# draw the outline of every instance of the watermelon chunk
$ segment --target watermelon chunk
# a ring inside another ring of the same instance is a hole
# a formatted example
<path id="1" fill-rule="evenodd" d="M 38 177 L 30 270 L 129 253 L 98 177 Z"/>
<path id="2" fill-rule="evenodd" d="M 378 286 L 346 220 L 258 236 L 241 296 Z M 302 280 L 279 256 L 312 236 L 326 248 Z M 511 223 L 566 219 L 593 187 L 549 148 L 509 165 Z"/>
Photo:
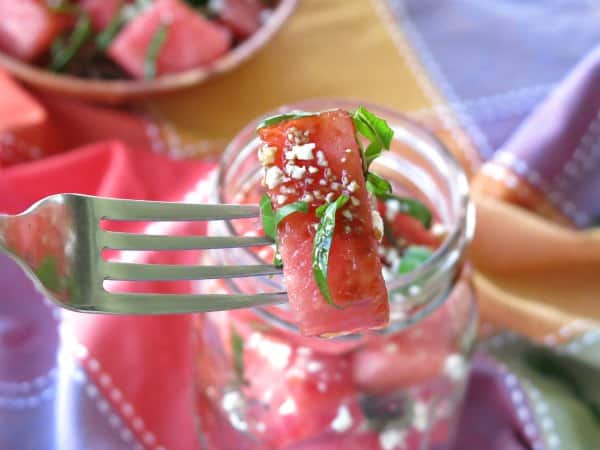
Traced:
<path id="1" fill-rule="evenodd" d="M 300 349 L 286 340 L 276 332 L 255 332 L 251 334 L 245 345 L 244 354 L 245 377 L 249 383 L 245 390 L 246 397 L 255 401 L 249 401 L 248 416 L 261 440 L 274 448 L 282 448 L 334 431 L 341 433 L 351 432 L 365 422 L 357 400 L 357 393 L 352 383 L 352 375 L 349 357 L 324 355 Z"/>
<path id="2" fill-rule="evenodd" d="M 308 213 L 297 212 L 288 216 L 280 222 L 278 229 L 279 242 L 289 300 L 302 334 L 309 336 L 334 335 L 385 327 L 389 319 L 389 307 L 386 287 L 381 272 L 381 265 L 368 194 L 366 189 L 360 150 L 356 140 L 354 124 L 348 112 L 337 110 L 277 123 L 260 129 L 259 133 L 265 144 L 261 151 L 261 158 L 266 167 L 265 181 L 274 209 L 298 201 L 306 201 L 309 205 Z M 329 257 L 328 284 L 334 305 L 329 304 L 321 292 L 313 276 L 312 253 L 316 225 L 320 222 L 315 213 L 316 208 L 343 194 L 351 200 L 338 211 Z M 299 151 L 301 146 L 304 153 L 294 160 L 295 167 L 289 163 L 290 152 Z"/>
<path id="3" fill-rule="evenodd" d="M 98 31 L 104 29 L 116 15 L 122 5 L 131 1 L 127 0 L 80 0 L 80 5 L 83 11 L 87 12 L 90 17 L 94 29 Z"/>
<path id="4" fill-rule="evenodd" d="M 160 50 L 157 62 L 157 74 L 176 73 L 200 67 L 215 60 L 227 52 L 231 45 L 231 36 L 229 31 L 224 27 L 209 21 L 180 0 L 156 0 L 151 7 L 129 22 L 114 40 L 108 49 L 109 56 L 117 62 L 122 68 L 135 77 L 140 78 L 144 77 L 144 69 L 147 52 L 154 35 L 163 25 L 168 27 L 166 39 Z"/>
<path id="5" fill-rule="evenodd" d="M 222 7 L 218 13 L 220 19 L 226 26 L 232 30 L 236 37 L 241 38 L 246 38 L 258 30 L 261 25 L 261 14 L 263 7 L 260 0 L 223 0 Z"/>
<path id="6" fill-rule="evenodd" d="M 46 51 L 55 37 L 70 24 L 70 19 L 67 15 L 54 13 L 49 9 L 44 0 L 0 0 L 0 50 L 8 54 L 25 61 L 32 61 Z"/>

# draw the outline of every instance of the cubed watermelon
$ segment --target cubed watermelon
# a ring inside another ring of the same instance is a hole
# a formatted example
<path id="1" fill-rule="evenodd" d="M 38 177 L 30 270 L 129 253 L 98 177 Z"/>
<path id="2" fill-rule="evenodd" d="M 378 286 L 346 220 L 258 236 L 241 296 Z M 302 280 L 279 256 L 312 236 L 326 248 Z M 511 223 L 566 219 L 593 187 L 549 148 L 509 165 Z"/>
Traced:
<path id="1" fill-rule="evenodd" d="M 68 26 L 71 20 L 67 15 L 52 12 L 43 0 L 0 0 L 0 50 L 24 61 L 32 61 L 46 51 L 55 37 Z"/>
<path id="2" fill-rule="evenodd" d="M 144 69 L 149 47 L 155 34 L 163 26 L 167 27 L 166 39 L 160 50 L 157 60 L 157 74 L 176 73 L 200 67 L 215 60 L 227 52 L 231 45 L 231 34 L 225 27 L 207 20 L 203 16 L 180 0 L 156 0 L 151 7 L 129 22 L 113 41 L 108 50 L 108 55 L 134 77 L 140 78 L 144 77 Z"/>
<path id="3" fill-rule="evenodd" d="M 279 223 L 278 234 L 286 286 L 290 302 L 302 334 L 309 336 L 333 335 L 385 327 L 390 319 L 387 291 L 381 272 L 381 262 L 377 252 L 380 229 L 374 230 L 373 213 L 365 184 L 362 159 L 352 119 L 347 111 L 336 110 L 285 121 L 261 128 L 259 132 L 264 144 L 261 158 L 265 167 L 265 181 L 274 209 L 299 201 L 306 201 L 309 205 L 308 213 L 293 213 Z M 338 211 L 329 258 L 327 281 L 334 305 L 329 304 L 316 283 L 313 273 L 312 253 L 316 227 L 319 222 L 315 209 L 343 194 L 351 199 Z"/>
<path id="4" fill-rule="evenodd" d="M 337 433 L 350 432 L 364 423 L 364 418 L 357 401 L 357 393 L 353 385 L 349 357 L 324 355 L 295 347 L 276 332 L 262 332 L 256 331 L 251 334 L 244 348 L 244 373 L 248 383 L 245 392 L 249 401 L 248 416 L 261 440 L 275 448 L 282 448 L 333 431 Z"/>
<path id="5" fill-rule="evenodd" d="M 85 11 L 90 17 L 94 29 L 98 31 L 103 29 L 108 25 L 118 12 L 121 6 L 131 1 L 129 0 L 80 0 L 80 5 L 83 11 Z"/>
<path id="6" fill-rule="evenodd" d="M 227 27 L 231 29 L 238 38 L 245 38 L 257 31 L 261 25 L 261 13 L 264 8 L 261 0 L 224 0 L 221 4 L 218 14 L 219 18 Z"/>

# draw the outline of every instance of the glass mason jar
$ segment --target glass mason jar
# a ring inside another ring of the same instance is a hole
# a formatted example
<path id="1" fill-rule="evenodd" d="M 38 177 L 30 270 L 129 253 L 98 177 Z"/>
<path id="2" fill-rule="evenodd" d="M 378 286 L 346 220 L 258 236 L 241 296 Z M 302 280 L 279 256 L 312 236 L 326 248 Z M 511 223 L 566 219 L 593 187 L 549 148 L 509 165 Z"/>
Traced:
<path id="1" fill-rule="evenodd" d="M 199 346 L 196 358 L 197 401 L 202 443 L 209 450 L 402 450 L 449 449 L 452 443 L 465 387 L 476 329 L 476 307 L 464 255 L 474 227 L 474 212 L 468 197 L 467 179 L 459 165 L 442 144 L 418 126 L 396 113 L 371 105 L 365 106 L 388 121 L 395 133 L 392 148 L 373 163 L 372 169 L 392 182 L 395 193 L 404 193 L 420 199 L 432 209 L 437 221 L 447 230 L 444 242 L 426 263 L 408 274 L 387 276 L 392 321 L 385 330 L 328 339 L 303 337 L 298 333 L 286 304 L 226 312 L 216 312 L 199 316 L 196 330 Z M 257 203 L 262 194 L 260 165 L 257 159 L 258 142 L 254 121 L 234 139 L 225 151 L 210 201 L 222 203 Z M 212 281 L 198 287 L 208 293 L 272 293 L 286 291 L 279 276 Z M 272 259 L 272 247 L 207 252 L 203 264 L 270 264 Z M 210 222 L 210 235 L 256 235 L 260 227 L 259 219 L 245 219 L 231 222 Z M 281 108 L 278 112 L 297 110 L 316 111 L 340 107 L 353 110 L 357 105 L 354 101 L 318 100 Z"/>

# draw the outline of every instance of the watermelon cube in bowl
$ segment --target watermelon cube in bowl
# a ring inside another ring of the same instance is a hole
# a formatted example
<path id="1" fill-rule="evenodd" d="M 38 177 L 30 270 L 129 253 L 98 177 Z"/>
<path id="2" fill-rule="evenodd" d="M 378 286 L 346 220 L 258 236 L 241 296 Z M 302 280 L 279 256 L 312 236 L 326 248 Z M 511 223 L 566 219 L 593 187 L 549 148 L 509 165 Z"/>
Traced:
<path id="1" fill-rule="evenodd" d="M 33 61 L 49 48 L 54 38 L 60 34 L 70 23 L 70 18 L 66 15 L 52 12 L 44 0 L 0 0 L 0 50 L 12 56 L 25 61 Z"/>
<path id="2" fill-rule="evenodd" d="M 352 117 L 347 111 L 337 110 L 281 121 L 261 127 L 259 133 L 264 145 L 260 151 L 265 170 L 264 181 L 273 207 L 276 212 L 297 202 L 304 202 L 307 211 L 289 215 L 280 222 L 278 228 L 278 239 L 288 296 L 302 334 L 309 336 L 337 335 L 385 327 L 389 319 L 388 299 L 378 249 L 382 231 L 377 226 L 381 219 L 376 209 L 372 209 L 366 185 L 362 158 Z M 315 273 L 316 255 L 322 242 L 330 245 L 327 273 L 320 282 Z M 336 223 L 327 225 L 317 212 L 317 208 L 332 207 L 342 198 L 348 201 L 329 214 Z M 329 236 L 323 233 L 331 226 Z"/>
<path id="3" fill-rule="evenodd" d="M 150 48 L 157 34 L 164 30 L 164 40 L 157 50 L 156 67 L 156 75 L 182 72 L 209 64 L 226 53 L 231 45 L 231 33 L 221 25 L 209 21 L 188 6 L 181 0 L 156 0 L 148 9 L 130 21 L 114 40 L 108 49 L 108 55 L 133 77 L 143 78 Z"/>
<path id="4" fill-rule="evenodd" d="M 131 3 L 131 0 L 80 0 L 80 8 L 89 15 L 94 29 L 98 31 L 103 29 L 109 25 L 109 24 L 118 13 L 121 7 L 127 3 Z"/>
<path id="5" fill-rule="evenodd" d="M 224 0 L 220 5 L 217 12 L 220 20 L 229 28 L 231 29 L 237 38 L 246 38 L 258 30 L 261 25 L 261 14 L 264 9 L 264 5 L 261 0 Z"/>

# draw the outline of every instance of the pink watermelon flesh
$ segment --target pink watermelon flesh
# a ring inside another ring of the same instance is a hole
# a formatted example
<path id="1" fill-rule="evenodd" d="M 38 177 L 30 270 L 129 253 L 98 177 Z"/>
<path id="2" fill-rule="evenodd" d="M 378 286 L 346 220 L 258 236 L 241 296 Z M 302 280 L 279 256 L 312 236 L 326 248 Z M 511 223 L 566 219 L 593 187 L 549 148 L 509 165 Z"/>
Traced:
<path id="1" fill-rule="evenodd" d="M 118 12 L 121 6 L 127 3 L 130 3 L 130 0 L 80 0 L 80 5 L 83 11 L 85 11 L 90 17 L 94 29 L 98 31 L 103 29 L 108 25 Z"/>
<path id="2" fill-rule="evenodd" d="M 338 211 L 335 230 L 329 258 L 328 283 L 336 307 L 327 303 L 315 281 L 312 268 L 312 249 L 315 230 L 312 226 L 319 222 L 314 209 L 326 202 L 317 198 L 309 204 L 309 213 L 296 213 L 289 216 L 279 224 L 278 233 L 286 286 L 290 302 L 302 334 L 309 336 L 341 334 L 385 327 L 389 319 L 389 308 L 386 288 L 381 272 L 381 263 L 378 254 L 378 242 L 374 235 L 360 152 L 355 136 L 354 125 L 349 114 L 341 109 L 285 122 L 261 129 L 258 133 L 268 146 L 277 147 L 274 164 L 284 171 L 286 163 L 284 151 L 293 147 L 288 135 L 295 129 L 302 133 L 308 132 L 308 142 L 316 144 L 315 152 L 323 151 L 328 167 L 319 166 L 316 159 L 307 161 L 297 161 L 296 165 L 306 167 L 306 176 L 301 179 L 290 179 L 269 190 L 269 194 L 275 209 L 284 205 L 276 202 L 280 195 L 285 195 L 285 205 L 300 200 L 305 193 L 315 194 L 317 190 L 324 198 L 330 191 L 337 197 L 343 193 L 355 197 L 360 204 L 347 203 L 344 207 L 352 214 L 352 219 L 345 218 L 342 211 Z M 342 186 L 343 182 L 349 185 L 354 182 L 356 187 L 352 193 Z M 318 168 L 317 172 L 309 175 L 308 166 Z M 321 180 L 325 180 L 325 187 L 320 184 Z M 327 179 L 328 168 L 331 172 Z"/>
<path id="3" fill-rule="evenodd" d="M 226 26 L 232 30 L 236 37 L 241 38 L 246 38 L 258 30 L 261 25 L 261 14 L 263 7 L 260 0 L 224 0 L 222 9 L 219 13 L 219 18 Z"/>
<path id="4" fill-rule="evenodd" d="M 69 18 L 65 15 L 52 13 L 43 0 L 0 0 L 0 50 L 10 55 L 25 61 L 32 61 L 46 51 L 55 37 L 69 25 Z"/>
<path id="5" fill-rule="evenodd" d="M 150 8 L 127 24 L 125 28 L 120 32 L 108 49 L 108 55 L 134 77 L 143 79 L 146 56 L 153 37 L 162 24 L 168 27 L 166 40 L 161 48 L 157 61 L 157 75 L 176 73 L 200 67 L 212 62 L 227 52 L 231 45 L 231 36 L 229 31 L 223 27 L 207 20 L 180 0 L 157 0 Z"/>

